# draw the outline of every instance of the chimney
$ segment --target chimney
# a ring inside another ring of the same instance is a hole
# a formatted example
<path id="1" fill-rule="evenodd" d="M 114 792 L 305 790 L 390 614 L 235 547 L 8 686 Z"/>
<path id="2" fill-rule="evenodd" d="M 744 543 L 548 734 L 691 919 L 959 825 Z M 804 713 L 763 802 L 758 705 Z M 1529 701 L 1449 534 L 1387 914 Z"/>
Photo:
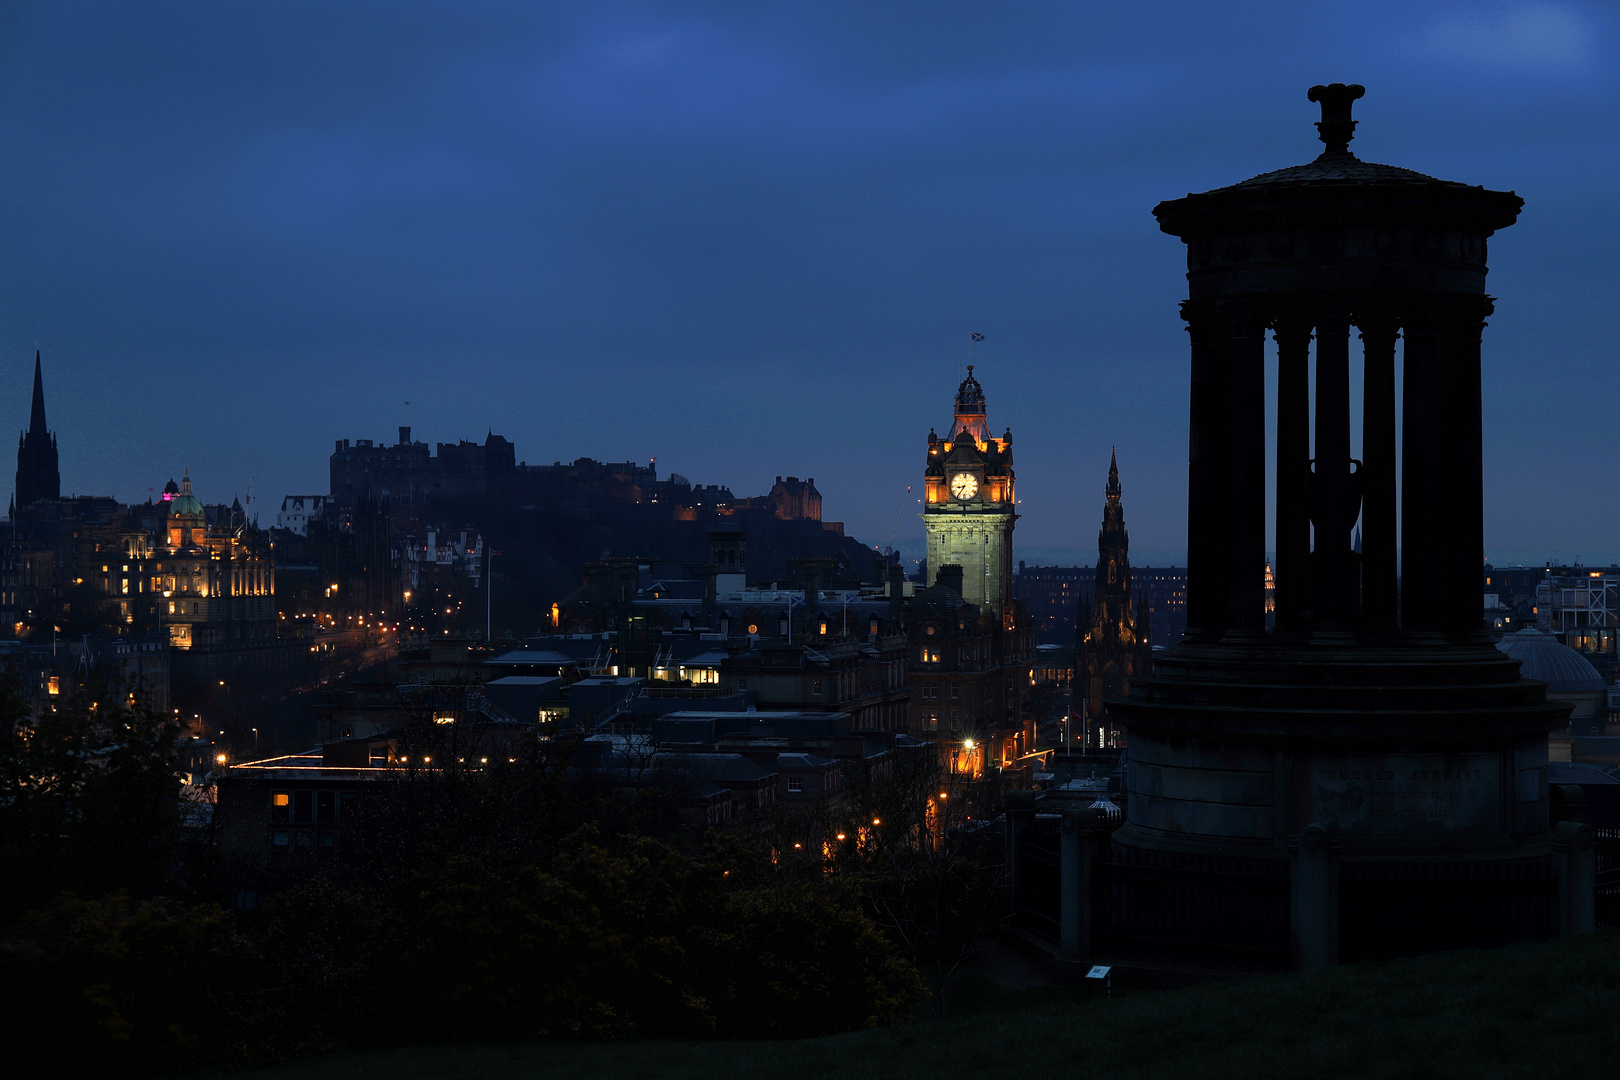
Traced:
<path id="1" fill-rule="evenodd" d="M 411 427 L 403 425 L 398 428 L 399 435 L 398 440 L 399 445 L 409 445 L 411 441 Z"/>
<path id="2" fill-rule="evenodd" d="M 896 613 L 902 608 L 904 597 L 905 573 L 904 566 L 897 561 L 889 564 L 888 569 L 889 604 L 891 614 Z"/>
<path id="3" fill-rule="evenodd" d="M 958 564 L 947 564 L 939 567 L 934 584 L 945 587 L 955 592 L 959 595 L 963 594 L 964 571 L 962 566 Z"/>
<path id="4" fill-rule="evenodd" d="M 806 562 L 803 569 L 804 597 L 807 613 L 819 609 L 821 567 L 812 562 Z"/>

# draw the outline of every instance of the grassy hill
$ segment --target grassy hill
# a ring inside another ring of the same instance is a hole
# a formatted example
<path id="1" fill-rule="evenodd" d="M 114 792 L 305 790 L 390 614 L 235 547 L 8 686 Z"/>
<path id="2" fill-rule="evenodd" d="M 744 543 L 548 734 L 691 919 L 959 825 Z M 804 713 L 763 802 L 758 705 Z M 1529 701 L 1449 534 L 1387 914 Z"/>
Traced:
<path id="1" fill-rule="evenodd" d="M 1620 1064 L 1620 930 L 1487 952 L 1465 952 L 1095 1000 L 1081 990 L 1006 992 L 956 1020 L 789 1042 L 630 1042 L 606 1044 L 547 1042 L 394 1048 L 343 1053 L 261 1072 L 189 1074 L 190 1080 L 330 1080 L 371 1077 L 399 1080 L 608 1080 L 619 1077 L 663 1080 L 806 1077 L 888 1080 L 1007 1077 L 1117 1080 L 1191 1077 L 1438 1078 L 1585 1077 L 1611 1075 Z"/>

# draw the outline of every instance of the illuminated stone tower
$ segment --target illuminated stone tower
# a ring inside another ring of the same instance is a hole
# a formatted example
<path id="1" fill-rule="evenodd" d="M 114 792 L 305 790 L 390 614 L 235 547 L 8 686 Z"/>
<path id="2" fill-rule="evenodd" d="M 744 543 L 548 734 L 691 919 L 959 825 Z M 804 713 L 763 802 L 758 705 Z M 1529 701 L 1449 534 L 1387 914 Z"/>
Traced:
<path id="1" fill-rule="evenodd" d="M 969 367 L 955 397 L 955 418 L 949 436 L 943 440 L 930 430 L 925 475 L 925 510 L 923 514 L 930 585 L 937 580 L 942 566 L 961 566 L 963 599 L 980 607 L 983 614 L 1001 613 L 1012 596 L 1012 536 L 1016 517 L 1010 428 L 998 439 L 989 438 L 984 392 Z"/>
<path id="2" fill-rule="evenodd" d="M 40 359 L 36 351 L 36 357 L 29 429 L 19 438 L 18 465 L 15 480 L 16 509 L 20 510 L 37 501 L 60 498 L 60 477 L 58 467 L 58 452 L 54 435 L 47 429 Z"/>

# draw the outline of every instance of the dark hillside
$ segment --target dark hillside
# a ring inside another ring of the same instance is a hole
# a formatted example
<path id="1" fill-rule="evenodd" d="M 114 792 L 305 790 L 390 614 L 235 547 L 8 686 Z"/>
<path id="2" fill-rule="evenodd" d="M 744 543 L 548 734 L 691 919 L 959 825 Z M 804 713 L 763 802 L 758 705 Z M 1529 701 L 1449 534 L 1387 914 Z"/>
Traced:
<path id="1" fill-rule="evenodd" d="M 229 1074 L 245 1080 L 332 1080 L 349 1077 L 605 1080 L 618 1077 L 669 1080 L 796 1076 L 883 1080 L 942 1080 L 946 1078 L 1045 1077 L 1167 1080 L 1197 1077 L 1421 1078 L 1425 1080 L 1584 1077 L 1612 1075 L 1620 1036 L 1620 931 L 1486 952 L 1471 951 L 1116 998 L 1086 1001 L 1083 991 L 1055 991 L 1056 1001 L 1031 1005 L 1033 991 L 1006 998 L 1001 1011 L 949 1021 L 789 1042 L 713 1042 L 533 1043 L 396 1049 L 339 1055 L 266 1071 Z M 222 1080 L 224 1073 L 200 1073 L 190 1080 Z"/>

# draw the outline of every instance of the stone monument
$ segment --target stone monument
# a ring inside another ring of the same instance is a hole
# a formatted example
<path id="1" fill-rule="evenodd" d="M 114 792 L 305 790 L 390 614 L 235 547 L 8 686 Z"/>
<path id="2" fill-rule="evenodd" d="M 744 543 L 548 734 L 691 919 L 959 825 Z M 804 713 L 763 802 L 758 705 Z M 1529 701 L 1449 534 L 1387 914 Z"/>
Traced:
<path id="1" fill-rule="evenodd" d="M 1111 841 L 1109 932 L 1125 951 L 1286 966 L 1508 941 L 1558 933 L 1562 866 L 1548 814 L 1547 737 L 1566 713 L 1487 638 L 1482 616 L 1481 333 L 1493 304 L 1485 292 L 1487 239 L 1516 220 L 1520 197 L 1360 160 L 1349 151 L 1360 85 L 1312 86 L 1325 151 L 1312 162 L 1155 206 L 1161 229 L 1186 243 L 1190 298 L 1181 306 L 1191 339 L 1187 634 L 1109 707 L 1128 725 L 1128 820 Z M 1275 337 L 1276 487 L 1274 510 L 1266 495 L 1267 331 Z M 1351 435 L 1352 331 L 1359 331 L 1362 411 L 1359 458 Z M 1275 521 L 1275 627 L 1268 631 L 1264 609 L 1268 509 Z"/>

